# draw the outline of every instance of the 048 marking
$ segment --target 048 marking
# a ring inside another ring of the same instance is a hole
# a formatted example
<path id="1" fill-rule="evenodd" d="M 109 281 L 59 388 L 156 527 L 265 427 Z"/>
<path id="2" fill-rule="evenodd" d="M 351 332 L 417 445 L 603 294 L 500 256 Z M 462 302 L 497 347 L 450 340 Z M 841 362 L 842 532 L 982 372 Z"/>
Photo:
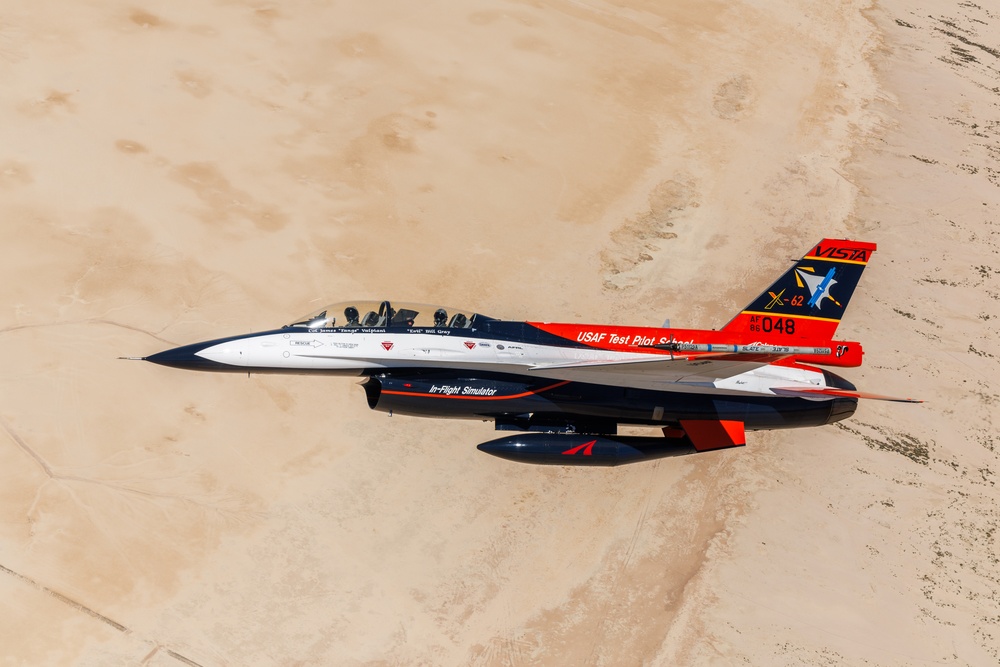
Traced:
<path id="1" fill-rule="evenodd" d="M 794 335 L 796 327 L 794 318 L 781 318 L 766 316 L 752 316 L 750 322 L 749 327 L 750 331 L 768 333 L 774 332 L 789 335 Z"/>

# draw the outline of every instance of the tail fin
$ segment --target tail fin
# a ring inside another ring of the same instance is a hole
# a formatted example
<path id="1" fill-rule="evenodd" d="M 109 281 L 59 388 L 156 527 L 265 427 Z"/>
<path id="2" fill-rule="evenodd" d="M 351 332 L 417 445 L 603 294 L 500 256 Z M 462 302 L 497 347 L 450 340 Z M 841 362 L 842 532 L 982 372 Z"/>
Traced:
<path id="1" fill-rule="evenodd" d="M 724 332 L 762 334 L 774 332 L 797 339 L 828 340 L 832 338 L 869 259 L 876 248 L 876 244 L 850 240 L 824 239 L 816 245 L 790 269 L 723 327 Z"/>

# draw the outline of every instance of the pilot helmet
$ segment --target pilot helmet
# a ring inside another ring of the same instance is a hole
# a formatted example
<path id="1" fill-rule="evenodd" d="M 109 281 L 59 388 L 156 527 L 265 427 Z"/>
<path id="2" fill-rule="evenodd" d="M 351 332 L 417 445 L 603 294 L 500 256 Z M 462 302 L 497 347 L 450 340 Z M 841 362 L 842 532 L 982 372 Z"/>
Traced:
<path id="1" fill-rule="evenodd" d="M 350 306 L 345 309 L 344 314 L 348 321 L 356 321 L 359 317 L 359 312 L 356 307 Z"/>
<path id="2" fill-rule="evenodd" d="M 434 318 L 435 322 L 444 322 L 447 318 L 447 312 L 444 308 L 440 308 L 434 312 Z"/>

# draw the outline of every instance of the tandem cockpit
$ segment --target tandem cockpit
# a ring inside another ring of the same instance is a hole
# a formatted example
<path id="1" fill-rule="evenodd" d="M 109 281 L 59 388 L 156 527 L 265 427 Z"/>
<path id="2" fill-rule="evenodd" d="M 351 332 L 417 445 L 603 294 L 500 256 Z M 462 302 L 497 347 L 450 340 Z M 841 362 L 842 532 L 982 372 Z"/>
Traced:
<path id="1" fill-rule="evenodd" d="M 464 309 L 455 309 L 443 306 L 403 302 L 392 302 L 387 301 L 350 301 L 331 304 L 285 326 L 284 328 L 326 329 L 337 328 L 366 328 L 411 327 L 462 329 L 474 328 L 477 323 L 496 320 Z"/>

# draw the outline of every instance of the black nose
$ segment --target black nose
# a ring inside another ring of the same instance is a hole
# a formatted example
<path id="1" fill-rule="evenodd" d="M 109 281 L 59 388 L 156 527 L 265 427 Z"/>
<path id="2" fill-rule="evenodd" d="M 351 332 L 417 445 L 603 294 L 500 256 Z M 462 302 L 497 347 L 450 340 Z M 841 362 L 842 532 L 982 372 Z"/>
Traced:
<path id="1" fill-rule="evenodd" d="M 176 368 L 194 370 L 222 370 L 230 367 L 197 355 L 197 353 L 213 345 L 216 341 L 191 344 L 163 351 L 144 358 L 147 361 L 161 365 Z"/>

